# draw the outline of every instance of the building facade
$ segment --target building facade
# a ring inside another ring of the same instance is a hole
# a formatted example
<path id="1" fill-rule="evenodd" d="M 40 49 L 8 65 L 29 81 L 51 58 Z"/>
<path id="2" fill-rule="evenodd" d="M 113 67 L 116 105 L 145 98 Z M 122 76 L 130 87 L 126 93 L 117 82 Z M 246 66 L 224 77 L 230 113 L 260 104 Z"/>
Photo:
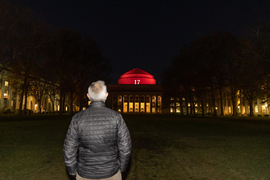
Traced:
<path id="1" fill-rule="evenodd" d="M 23 110 L 26 104 L 27 113 L 29 110 L 34 113 L 39 113 L 40 111 L 39 104 L 38 104 L 36 99 L 30 93 L 25 100 L 25 95 L 21 100 L 21 94 L 20 89 L 15 90 L 8 78 L 9 71 L 5 70 L 2 70 L 0 74 L 0 113 L 11 112 L 15 112 L 19 109 L 21 101 L 23 101 L 22 106 Z M 41 110 L 44 114 L 44 112 L 48 112 L 59 111 L 59 98 L 55 98 L 52 100 L 48 95 L 44 95 L 42 99 Z"/>
<path id="2" fill-rule="evenodd" d="M 121 113 L 163 113 L 162 101 L 163 91 L 162 86 L 156 85 L 156 81 L 152 75 L 138 68 L 129 71 L 121 76 L 119 80 L 117 85 L 107 85 L 109 95 L 106 102 L 107 106 Z"/>
<path id="3" fill-rule="evenodd" d="M 122 75 L 118 81 L 118 84 L 107 85 L 109 95 L 106 102 L 107 106 L 121 113 L 135 113 L 156 114 L 160 113 L 183 114 L 206 114 L 210 113 L 212 115 L 215 109 L 218 115 L 232 115 L 233 111 L 232 106 L 232 102 L 229 89 L 223 89 L 222 98 L 220 97 L 220 93 L 215 94 L 215 105 L 213 106 L 211 102 L 211 96 L 207 97 L 204 102 L 204 107 L 203 109 L 202 102 L 193 97 L 192 101 L 188 101 L 184 98 L 178 98 L 165 94 L 164 87 L 156 84 L 156 81 L 152 75 L 138 68 L 135 68 Z M 22 100 L 23 109 L 26 104 L 26 109 L 39 114 L 40 109 L 36 99 L 30 94 L 26 97 L 20 98 L 20 92 L 12 87 L 8 79 L 8 75 L 9 71 L 3 70 L 0 74 L 0 114 L 6 111 L 15 112 L 19 109 Z M 42 99 L 41 108 L 41 112 L 48 112 L 59 111 L 60 106 L 59 103 L 59 95 L 56 95 L 55 98 L 50 98 L 48 94 L 44 93 L 45 94 Z M 246 115 L 250 114 L 250 107 L 247 100 L 245 98 L 239 91 L 237 95 L 236 110 L 238 115 Z M 254 112 L 255 115 L 268 115 L 269 113 L 268 98 L 263 99 L 257 99 L 253 102 Z M 74 112 L 79 111 L 79 104 L 74 104 L 73 110 Z M 69 112 L 70 108 L 68 103 L 65 103 L 64 110 Z"/>

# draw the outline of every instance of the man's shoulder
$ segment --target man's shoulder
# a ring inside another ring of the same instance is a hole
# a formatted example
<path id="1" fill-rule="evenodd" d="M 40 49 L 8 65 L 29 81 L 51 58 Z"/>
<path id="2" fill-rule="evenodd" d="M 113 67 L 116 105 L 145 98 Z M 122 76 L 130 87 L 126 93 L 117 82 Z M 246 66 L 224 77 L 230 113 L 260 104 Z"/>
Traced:
<path id="1" fill-rule="evenodd" d="M 89 107 L 86 109 L 82 111 L 76 113 L 76 114 L 72 117 L 76 119 L 78 118 L 82 118 L 80 117 L 92 115 L 97 113 L 98 114 L 102 113 L 103 115 L 116 116 L 121 116 L 121 114 L 114 110 L 104 106 L 104 107 L 93 108 Z"/>
<path id="2" fill-rule="evenodd" d="M 112 116 L 116 117 L 120 117 L 122 115 L 120 113 L 114 110 L 107 107 L 102 107 L 101 112 L 104 112 L 103 116 L 104 115 Z"/>
<path id="3" fill-rule="evenodd" d="M 80 111 L 74 114 L 72 118 L 73 119 L 77 119 L 83 116 L 85 110 L 81 110 L 83 111 Z"/>

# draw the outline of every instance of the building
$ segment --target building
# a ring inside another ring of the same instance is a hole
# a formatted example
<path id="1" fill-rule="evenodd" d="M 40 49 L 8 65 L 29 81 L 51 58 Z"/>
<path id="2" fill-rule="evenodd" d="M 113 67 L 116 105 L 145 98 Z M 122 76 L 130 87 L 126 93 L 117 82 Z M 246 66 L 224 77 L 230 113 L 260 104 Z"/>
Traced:
<path id="1" fill-rule="evenodd" d="M 10 112 L 14 112 L 19 109 L 21 101 L 22 100 L 22 108 L 24 109 L 26 103 L 26 108 L 28 113 L 30 111 L 29 110 L 34 113 L 38 113 L 40 111 L 39 104 L 38 104 L 36 99 L 29 92 L 27 97 L 26 100 L 24 95 L 22 99 L 21 100 L 21 90 L 18 86 L 16 90 L 14 87 L 14 82 L 12 87 L 12 82 L 10 82 L 8 76 L 10 72 L 10 71 L 6 70 L 2 70 L 0 74 L 0 113 Z M 44 112 L 48 112 L 59 111 L 59 103 L 58 98 L 54 98 L 52 103 L 52 99 L 48 96 L 50 95 L 43 93 L 45 94 L 42 99 L 41 111 Z"/>
<path id="2" fill-rule="evenodd" d="M 109 95 L 106 102 L 107 106 L 121 113 L 141 113 L 156 114 L 161 113 L 186 114 L 202 114 L 202 110 L 206 114 L 212 114 L 215 109 L 218 115 L 232 115 L 233 112 L 231 96 L 228 87 L 224 87 L 221 99 L 219 90 L 215 92 L 215 105 L 213 106 L 211 102 L 211 96 L 205 96 L 204 106 L 196 97 L 192 97 L 192 101 L 183 97 L 173 97 L 164 91 L 166 87 L 156 84 L 155 77 L 143 70 L 138 68 L 136 68 L 121 75 L 117 83 L 119 84 L 107 85 Z M 9 82 L 8 78 L 8 74 L 11 71 L 3 70 L 0 74 L 0 113 L 8 112 L 14 112 L 19 109 L 22 100 L 23 109 L 26 104 L 26 109 L 38 113 L 40 110 L 38 102 L 29 92 L 27 98 L 23 97 L 21 100 L 21 95 L 20 88 L 14 89 L 14 82 Z M 59 94 L 57 94 L 52 98 L 50 93 L 44 93 L 41 104 L 41 112 L 48 112 L 59 111 L 60 107 L 59 98 Z M 269 113 L 268 98 L 261 99 L 257 98 L 253 103 L 255 115 L 264 115 L 268 116 Z M 250 108 L 246 98 L 238 91 L 236 104 L 237 104 L 236 110 L 238 115 L 248 115 Z M 65 102 L 64 109 L 67 113 L 70 111 L 69 103 Z M 79 104 L 75 103 L 73 108 L 74 112 L 79 111 Z M 221 106 L 223 109 L 221 112 Z"/>
<path id="3" fill-rule="evenodd" d="M 121 75 L 117 85 L 107 85 L 109 95 L 106 102 L 107 106 L 121 113 L 163 113 L 162 98 L 163 94 L 163 90 L 161 85 L 156 85 L 156 81 L 152 75 L 145 71 L 138 68 L 129 71 Z"/>

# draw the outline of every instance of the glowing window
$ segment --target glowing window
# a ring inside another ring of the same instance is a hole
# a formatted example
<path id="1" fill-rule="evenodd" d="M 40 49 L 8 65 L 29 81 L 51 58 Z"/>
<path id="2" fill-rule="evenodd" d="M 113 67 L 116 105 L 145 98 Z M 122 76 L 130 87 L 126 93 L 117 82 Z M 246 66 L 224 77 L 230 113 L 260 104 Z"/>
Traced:
<path id="1" fill-rule="evenodd" d="M 158 96 L 158 106 L 161 106 L 162 103 L 161 102 L 162 99 L 161 96 Z"/>
<path id="2" fill-rule="evenodd" d="M 7 89 L 4 93 L 4 98 L 8 98 L 8 92 Z"/>
<path id="3" fill-rule="evenodd" d="M 129 112 L 133 112 L 133 102 L 130 102 L 129 105 Z"/>
<path id="4" fill-rule="evenodd" d="M 255 112 L 258 113 L 258 106 L 256 104 L 255 108 Z"/>
<path id="5" fill-rule="evenodd" d="M 150 113 L 150 103 L 146 103 L 146 113 Z"/>
<path id="6" fill-rule="evenodd" d="M 136 101 L 135 106 L 134 112 L 139 112 L 139 103 L 137 102 Z"/>
<path id="7" fill-rule="evenodd" d="M 8 81 L 5 81 L 5 86 L 8 86 Z"/>
<path id="8" fill-rule="evenodd" d="M 140 111 L 143 112 L 144 112 L 144 103 L 140 103 Z"/>

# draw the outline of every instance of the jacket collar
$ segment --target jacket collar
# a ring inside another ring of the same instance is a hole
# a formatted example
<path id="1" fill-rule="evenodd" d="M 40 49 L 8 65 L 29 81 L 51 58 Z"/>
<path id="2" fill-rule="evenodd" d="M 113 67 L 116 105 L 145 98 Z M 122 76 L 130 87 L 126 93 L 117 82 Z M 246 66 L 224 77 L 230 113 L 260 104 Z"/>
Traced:
<path id="1" fill-rule="evenodd" d="M 101 107 L 105 106 L 105 102 L 101 101 L 93 101 L 91 102 L 89 107 Z"/>

